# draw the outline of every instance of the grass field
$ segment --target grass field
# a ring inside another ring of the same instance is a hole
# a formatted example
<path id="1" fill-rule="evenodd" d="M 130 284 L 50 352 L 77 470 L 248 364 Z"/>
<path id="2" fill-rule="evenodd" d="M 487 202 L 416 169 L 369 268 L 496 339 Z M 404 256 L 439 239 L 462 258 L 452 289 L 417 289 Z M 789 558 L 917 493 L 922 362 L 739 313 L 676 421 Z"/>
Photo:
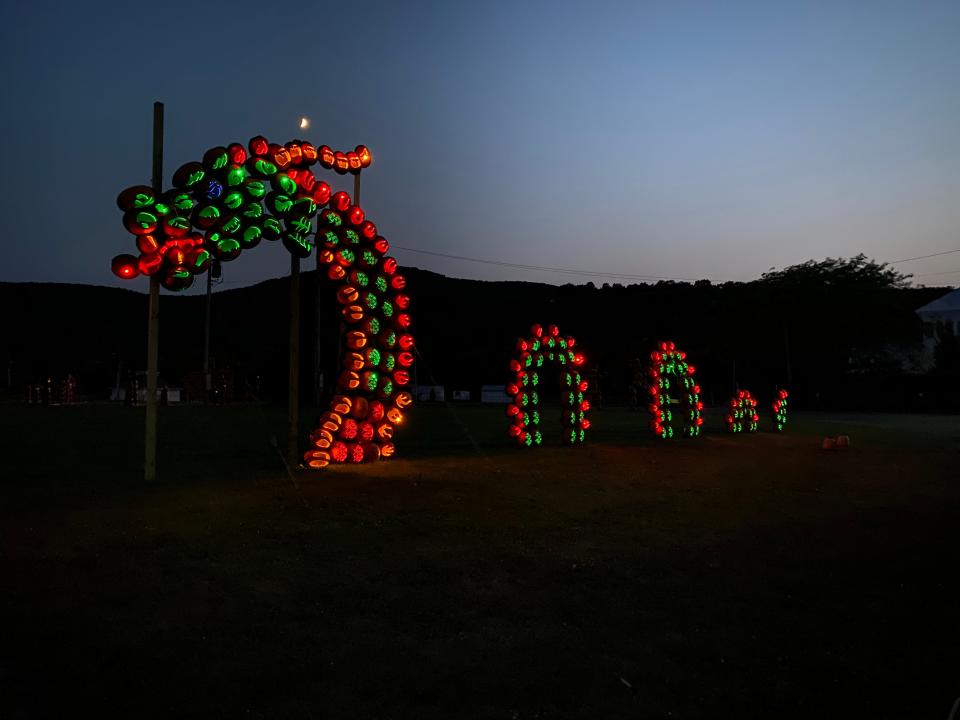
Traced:
<path id="1" fill-rule="evenodd" d="M 960 691 L 960 425 L 958 417 L 796 414 L 786 435 L 727 436 L 715 431 L 696 441 L 655 442 L 644 432 L 644 417 L 619 408 L 595 411 L 592 442 L 575 450 L 553 447 L 521 452 L 508 446 L 499 408 L 420 406 L 398 441 L 401 460 L 289 477 L 269 437 L 284 437 L 284 409 L 256 407 L 163 407 L 160 484 L 146 489 L 141 480 L 142 409 L 105 406 L 46 408 L 2 405 L 2 627 L 0 631 L 0 717 L 407 718 L 946 718 Z M 830 453 L 819 448 L 823 434 L 852 436 L 850 451 Z"/>

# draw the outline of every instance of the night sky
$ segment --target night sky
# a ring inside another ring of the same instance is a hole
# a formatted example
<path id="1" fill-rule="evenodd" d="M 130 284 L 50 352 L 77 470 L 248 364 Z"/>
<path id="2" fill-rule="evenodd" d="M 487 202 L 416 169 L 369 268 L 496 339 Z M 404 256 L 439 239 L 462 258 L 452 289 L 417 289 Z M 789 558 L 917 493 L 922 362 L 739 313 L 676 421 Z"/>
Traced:
<path id="1" fill-rule="evenodd" d="M 110 275 L 110 258 L 135 249 L 114 200 L 124 186 L 150 182 L 152 102 L 166 103 L 165 188 L 175 168 L 210 147 L 262 134 L 279 143 L 298 137 L 344 150 L 367 143 L 375 160 L 363 176 L 363 206 L 393 245 L 498 261 L 650 276 L 749 280 L 771 267 L 862 252 L 885 261 L 960 248 L 960 2 L 549 3 L 515 2 L 163 3 L 4 2 L 0 47 L 4 79 L 2 206 L 4 220 L 0 279 L 89 283 L 147 289 L 144 277 L 126 284 Z M 400 262 L 462 277 L 565 283 L 604 279 L 498 267 L 396 250 Z M 283 245 L 265 243 L 224 268 L 228 288 L 280 275 L 290 267 Z M 959 253 L 900 265 L 926 284 L 960 283 Z M 335 188 L 352 190 L 351 179 L 328 174 Z M 312 119 L 310 131 L 298 130 L 300 116 Z"/>

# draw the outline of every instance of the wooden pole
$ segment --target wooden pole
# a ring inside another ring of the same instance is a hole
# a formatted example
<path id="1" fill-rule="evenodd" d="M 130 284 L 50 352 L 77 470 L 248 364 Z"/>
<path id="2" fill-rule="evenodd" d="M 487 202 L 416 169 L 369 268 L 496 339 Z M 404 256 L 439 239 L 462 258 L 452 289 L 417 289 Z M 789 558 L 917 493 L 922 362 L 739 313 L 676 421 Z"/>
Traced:
<path id="1" fill-rule="evenodd" d="M 360 176 L 359 172 L 354 175 L 354 183 L 353 204 L 359 206 L 360 206 Z"/>
<path id="2" fill-rule="evenodd" d="M 204 347 L 203 362 L 204 384 L 204 401 L 210 404 L 212 397 L 212 379 L 210 365 L 210 335 L 212 286 L 213 264 L 211 263 L 207 270 L 204 334 Z"/>
<path id="3" fill-rule="evenodd" d="M 299 370 L 300 360 L 299 345 L 300 323 L 300 258 L 291 253 L 290 290 L 290 338 L 288 417 L 288 440 L 287 457 L 289 468 L 296 468 L 300 463 L 298 450 L 299 434 Z"/>
<path id="4" fill-rule="evenodd" d="M 324 379 L 322 363 L 322 330 L 323 324 L 321 314 L 322 310 L 324 286 L 323 279 L 323 265 L 321 261 L 319 249 L 315 247 L 315 294 L 314 323 L 315 327 L 314 370 L 313 376 L 314 384 L 314 404 L 319 411 L 322 402 L 324 389 Z"/>
<path id="5" fill-rule="evenodd" d="M 144 477 L 146 484 L 156 483 L 157 475 L 156 461 L 157 449 L 158 400 L 157 395 L 158 373 L 159 298 L 159 274 L 150 275 L 148 322 L 147 357 L 147 388 L 145 434 L 145 454 Z M 160 102 L 155 102 L 153 118 L 153 138 L 152 185 L 157 197 L 162 191 L 163 133 L 164 105 Z"/>

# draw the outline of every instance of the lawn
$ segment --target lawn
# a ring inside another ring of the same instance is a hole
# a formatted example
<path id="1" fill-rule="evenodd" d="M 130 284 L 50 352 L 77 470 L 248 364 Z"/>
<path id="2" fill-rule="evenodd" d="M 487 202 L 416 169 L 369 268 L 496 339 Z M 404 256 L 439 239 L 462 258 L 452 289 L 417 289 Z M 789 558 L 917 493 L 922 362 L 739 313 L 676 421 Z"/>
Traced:
<path id="1" fill-rule="evenodd" d="M 142 409 L 101 405 L 54 408 L 0 406 L 3 604 L 0 650 L 0 717 L 407 718 L 946 718 L 960 690 L 960 417 L 794 414 L 787 435 L 726 436 L 715 413 L 705 438 L 658 443 L 644 431 L 644 417 L 620 408 L 595 410 L 592 440 L 581 448 L 512 449 L 504 437 L 506 420 L 499 409 L 476 406 L 422 406 L 397 439 L 400 458 L 386 463 L 288 475 L 270 437 L 284 437 L 284 409 L 266 407 L 163 407 L 159 484 L 144 488 L 141 477 Z M 820 450 L 823 434 L 851 436 L 846 453 Z"/>

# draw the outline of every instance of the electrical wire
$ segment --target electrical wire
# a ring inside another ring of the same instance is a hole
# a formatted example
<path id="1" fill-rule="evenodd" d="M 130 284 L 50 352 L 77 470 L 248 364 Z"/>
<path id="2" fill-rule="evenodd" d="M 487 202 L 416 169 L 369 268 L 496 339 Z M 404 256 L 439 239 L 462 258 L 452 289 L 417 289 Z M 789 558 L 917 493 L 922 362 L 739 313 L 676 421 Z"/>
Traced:
<path id="1" fill-rule="evenodd" d="M 696 282 L 699 278 L 688 278 L 620 273 L 610 273 L 598 271 L 582 270 L 497 261 L 416 249 L 397 245 L 391 245 L 396 249 L 427 255 L 502 267 L 558 273 L 602 278 L 636 280 L 663 280 L 689 282 Z"/>
<path id="2" fill-rule="evenodd" d="M 392 245 L 396 249 L 431 256 L 502 267 L 598 278 L 621 280 L 646 281 L 656 280 L 686 282 L 695 282 L 701 278 L 678 277 L 583 270 L 499 261 L 424 250 L 398 245 Z M 892 261 L 887 264 L 895 264 L 959 253 L 960 249 L 946 251 Z M 911 277 L 925 277 L 960 273 L 959 269 L 950 271 L 916 274 Z M 230 285 L 255 283 L 259 280 L 221 280 L 220 282 Z"/>
<path id="3" fill-rule="evenodd" d="M 889 264 L 896 264 L 908 262 L 916 260 L 924 259 L 957 253 L 960 253 L 960 248 L 926 255 L 907 258 L 904 259 L 891 261 Z"/>

